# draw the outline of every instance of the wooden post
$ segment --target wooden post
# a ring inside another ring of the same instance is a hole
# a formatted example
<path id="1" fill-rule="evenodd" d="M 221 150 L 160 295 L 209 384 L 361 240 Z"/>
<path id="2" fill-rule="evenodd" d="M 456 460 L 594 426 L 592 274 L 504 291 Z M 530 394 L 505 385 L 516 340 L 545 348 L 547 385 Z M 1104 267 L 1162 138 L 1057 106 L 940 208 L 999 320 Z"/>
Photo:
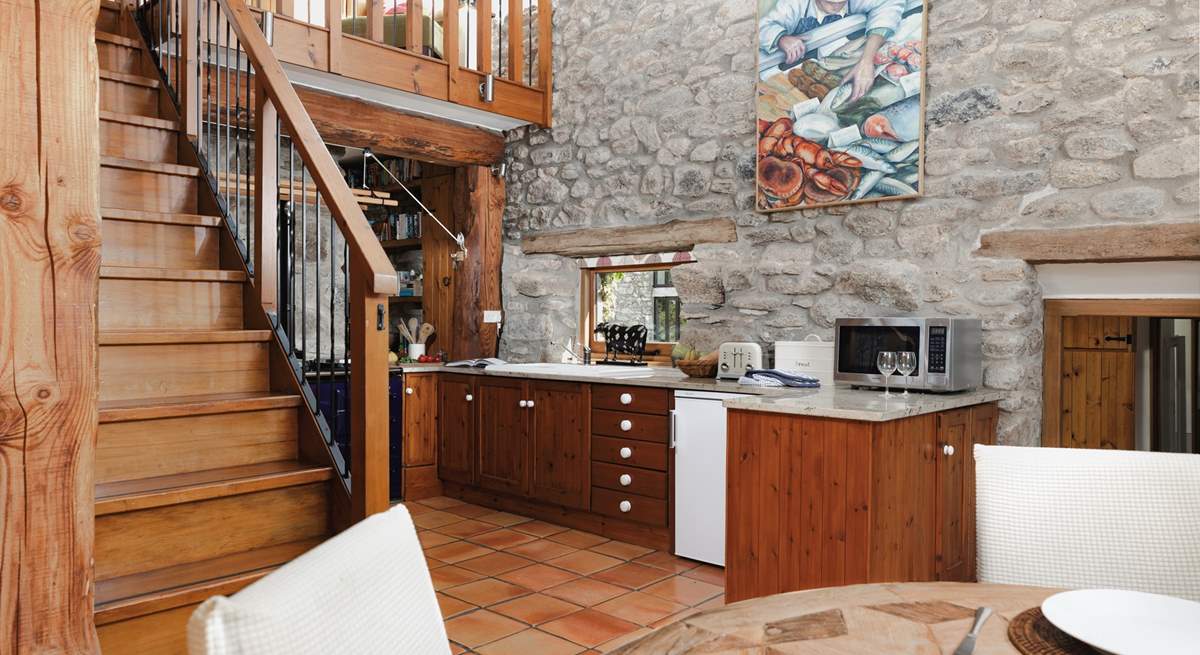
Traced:
<path id="1" fill-rule="evenodd" d="M 552 0 L 538 0 L 538 24 L 537 39 L 538 61 L 538 88 L 543 91 L 543 109 L 542 126 L 547 127 L 551 126 L 552 118 L 553 84 L 553 63 L 552 52 L 553 46 L 552 23 Z"/>
<path id="2" fill-rule="evenodd" d="M 181 28 L 182 68 L 180 86 L 181 117 L 184 137 L 196 142 L 199 132 L 199 109 L 200 89 L 199 66 L 197 57 L 198 35 L 194 27 L 200 19 L 199 4 L 201 0 L 181 0 Z"/>
<path id="3" fill-rule="evenodd" d="M 376 42 L 383 42 L 384 38 L 383 21 L 384 9 L 382 0 L 368 0 L 367 17 L 367 36 L 369 40 Z"/>
<path id="4" fill-rule="evenodd" d="M 423 45 L 423 9 L 421 0 L 407 0 L 406 21 L 406 48 L 411 51 L 421 53 Z"/>
<path id="5" fill-rule="evenodd" d="M 476 7 L 477 41 L 477 64 L 476 69 L 480 72 L 486 74 L 491 72 L 493 67 L 492 56 L 492 0 L 477 0 Z"/>
<path id="6" fill-rule="evenodd" d="M 454 99 L 458 78 L 458 71 L 460 62 L 459 21 L 459 7 L 458 0 L 443 0 L 443 49 L 442 56 L 447 65 L 449 97 Z"/>
<path id="7" fill-rule="evenodd" d="M 453 293 L 453 307 L 449 313 L 453 318 L 453 334 L 450 340 L 460 358 L 495 356 L 499 344 L 496 325 L 483 323 L 484 310 L 500 309 L 500 271 L 502 251 L 502 224 L 505 199 L 505 179 L 492 175 L 490 168 L 485 166 L 469 166 L 455 169 L 454 186 L 454 214 L 465 237 L 469 255 L 457 271 Z"/>
<path id="8" fill-rule="evenodd" d="M 350 262 L 350 356 L 352 364 L 350 374 L 351 426 L 351 515 L 356 521 L 389 508 L 389 419 L 387 354 L 388 350 L 388 296 L 373 293 L 370 276 L 364 275 L 367 266 L 358 258 Z"/>
<path id="9" fill-rule="evenodd" d="M 326 18 L 328 25 L 328 71 L 335 74 L 340 72 L 340 58 L 342 31 L 342 10 L 343 4 L 342 0 L 326 0 Z"/>
<path id="10" fill-rule="evenodd" d="M 524 15 L 523 0 L 508 0 L 508 41 L 509 45 L 508 62 L 508 78 L 513 81 L 520 82 L 524 73 L 523 30 Z"/>
<path id="11" fill-rule="evenodd" d="M 95 0 L 48 2 L 5 0 L 0 5 L 0 116 L 5 116 L 5 137 L 0 140 L 0 309 L 0 651 L 7 653 L 100 653 L 93 622 L 94 452 L 98 429 L 98 391 L 96 321 L 100 257 L 99 196 L 98 70 L 94 36 L 99 5 Z"/>
<path id="12" fill-rule="evenodd" d="M 278 189 L 277 132 L 278 128 L 277 113 L 261 83 L 255 80 L 255 189 L 254 282 L 259 299 L 265 311 L 276 311 L 278 298 L 277 221 L 279 200 Z"/>

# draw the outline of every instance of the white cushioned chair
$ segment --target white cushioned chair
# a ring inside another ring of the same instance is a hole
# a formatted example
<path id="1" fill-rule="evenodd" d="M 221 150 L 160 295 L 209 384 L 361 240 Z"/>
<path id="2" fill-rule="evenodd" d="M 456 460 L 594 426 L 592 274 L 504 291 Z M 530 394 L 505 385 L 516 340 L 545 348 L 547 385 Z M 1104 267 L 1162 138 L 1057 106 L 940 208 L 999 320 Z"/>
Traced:
<path id="1" fill-rule="evenodd" d="M 1101 450 L 990 446 L 976 445 L 977 525 L 978 580 L 984 582 L 1070 588 L 1113 588 L 1157 593 L 1200 601 L 1200 455 Z"/>
<path id="2" fill-rule="evenodd" d="M 272 655 L 404 653 L 422 654 L 449 653 L 448 642 L 429 572 L 408 511 L 401 505 L 364 520 L 233 595 L 212 597 L 196 608 L 188 624 L 189 655 Z"/>

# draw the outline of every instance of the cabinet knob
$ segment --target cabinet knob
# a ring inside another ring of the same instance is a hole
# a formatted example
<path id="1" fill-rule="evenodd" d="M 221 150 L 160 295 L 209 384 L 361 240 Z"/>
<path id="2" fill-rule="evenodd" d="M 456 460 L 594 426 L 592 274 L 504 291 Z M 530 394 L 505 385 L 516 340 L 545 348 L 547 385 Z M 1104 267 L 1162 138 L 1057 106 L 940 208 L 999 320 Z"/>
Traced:
<path id="1" fill-rule="evenodd" d="M 412 395 L 414 393 L 414 389 L 411 387 L 406 387 L 404 392 L 408 395 Z"/>
<path id="2" fill-rule="evenodd" d="M 632 505 L 630 501 L 626 500 L 622 500 L 619 504 L 619 508 L 621 512 L 626 513 L 632 510 Z"/>
<path id="3" fill-rule="evenodd" d="M 943 444 L 943 452 L 945 456 L 953 456 L 955 452 L 955 449 L 953 445 L 946 443 L 948 444 Z"/>
<path id="4" fill-rule="evenodd" d="M 519 407 L 523 408 L 527 407 L 527 401 L 522 399 L 518 403 Z"/>
<path id="5" fill-rule="evenodd" d="M 629 459 L 633 453 L 632 448 L 628 447 L 622 447 L 619 452 L 620 457 L 623 459 Z"/>
<path id="6" fill-rule="evenodd" d="M 468 402 L 472 402 L 473 400 L 473 394 L 469 393 L 465 395 L 465 401 Z"/>
<path id="7" fill-rule="evenodd" d="M 526 400 L 527 406 L 527 407 L 531 408 L 535 406 L 535 404 L 534 400 L 528 400 L 527 402 Z"/>
<path id="8" fill-rule="evenodd" d="M 619 483 L 623 486 L 629 486 L 632 482 L 632 476 L 628 474 L 621 474 L 619 477 Z"/>
<path id="9" fill-rule="evenodd" d="M 632 428 L 632 420 L 624 419 L 620 421 L 619 427 L 623 431 L 630 431 Z"/>
<path id="10" fill-rule="evenodd" d="M 619 397 L 619 402 L 623 405 L 630 405 L 633 401 L 633 396 L 629 393 L 622 393 Z"/>

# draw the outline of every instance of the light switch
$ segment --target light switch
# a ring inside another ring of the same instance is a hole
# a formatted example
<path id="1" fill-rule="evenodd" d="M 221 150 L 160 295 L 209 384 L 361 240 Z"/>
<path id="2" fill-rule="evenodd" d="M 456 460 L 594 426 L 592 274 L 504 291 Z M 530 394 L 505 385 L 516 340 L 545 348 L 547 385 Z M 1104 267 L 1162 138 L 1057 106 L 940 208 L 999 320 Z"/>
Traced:
<path id="1" fill-rule="evenodd" d="M 498 324 L 502 322 L 502 312 L 499 310 L 485 310 L 483 313 L 483 323 L 488 324 Z"/>

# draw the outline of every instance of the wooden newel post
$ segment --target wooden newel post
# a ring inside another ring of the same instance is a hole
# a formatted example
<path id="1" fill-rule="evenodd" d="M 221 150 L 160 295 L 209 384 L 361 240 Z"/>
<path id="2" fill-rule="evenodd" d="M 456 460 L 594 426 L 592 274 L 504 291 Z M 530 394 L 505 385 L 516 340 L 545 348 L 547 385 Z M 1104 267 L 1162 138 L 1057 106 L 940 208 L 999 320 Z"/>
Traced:
<path id="1" fill-rule="evenodd" d="M 373 292 L 373 280 L 365 274 L 366 265 L 352 260 L 350 274 L 350 329 L 351 467 L 351 491 L 352 517 L 357 520 L 388 509 L 390 503 L 389 482 L 389 413 L 388 390 L 388 297 Z"/>
<path id="2" fill-rule="evenodd" d="M 196 27 L 200 19 L 200 0 L 181 0 L 181 35 L 180 46 L 182 50 L 182 78 L 179 82 L 182 126 L 185 137 L 193 141 L 198 140 L 199 128 L 200 69 L 197 56 L 198 48 L 198 36 Z"/>
<path id="3" fill-rule="evenodd" d="M 279 201 L 277 148 L 278 124 L 276 109 L 260 82 L 256 78 L 254 102 L 255 108 L 254 118 L 256 163 L 255 168 L 255 202 L 254 251 L 253 255 L 255 287 L 263 308 L 268 311 L 277 311 L 278 290 L 277 233 L 277 222 Z"/>

